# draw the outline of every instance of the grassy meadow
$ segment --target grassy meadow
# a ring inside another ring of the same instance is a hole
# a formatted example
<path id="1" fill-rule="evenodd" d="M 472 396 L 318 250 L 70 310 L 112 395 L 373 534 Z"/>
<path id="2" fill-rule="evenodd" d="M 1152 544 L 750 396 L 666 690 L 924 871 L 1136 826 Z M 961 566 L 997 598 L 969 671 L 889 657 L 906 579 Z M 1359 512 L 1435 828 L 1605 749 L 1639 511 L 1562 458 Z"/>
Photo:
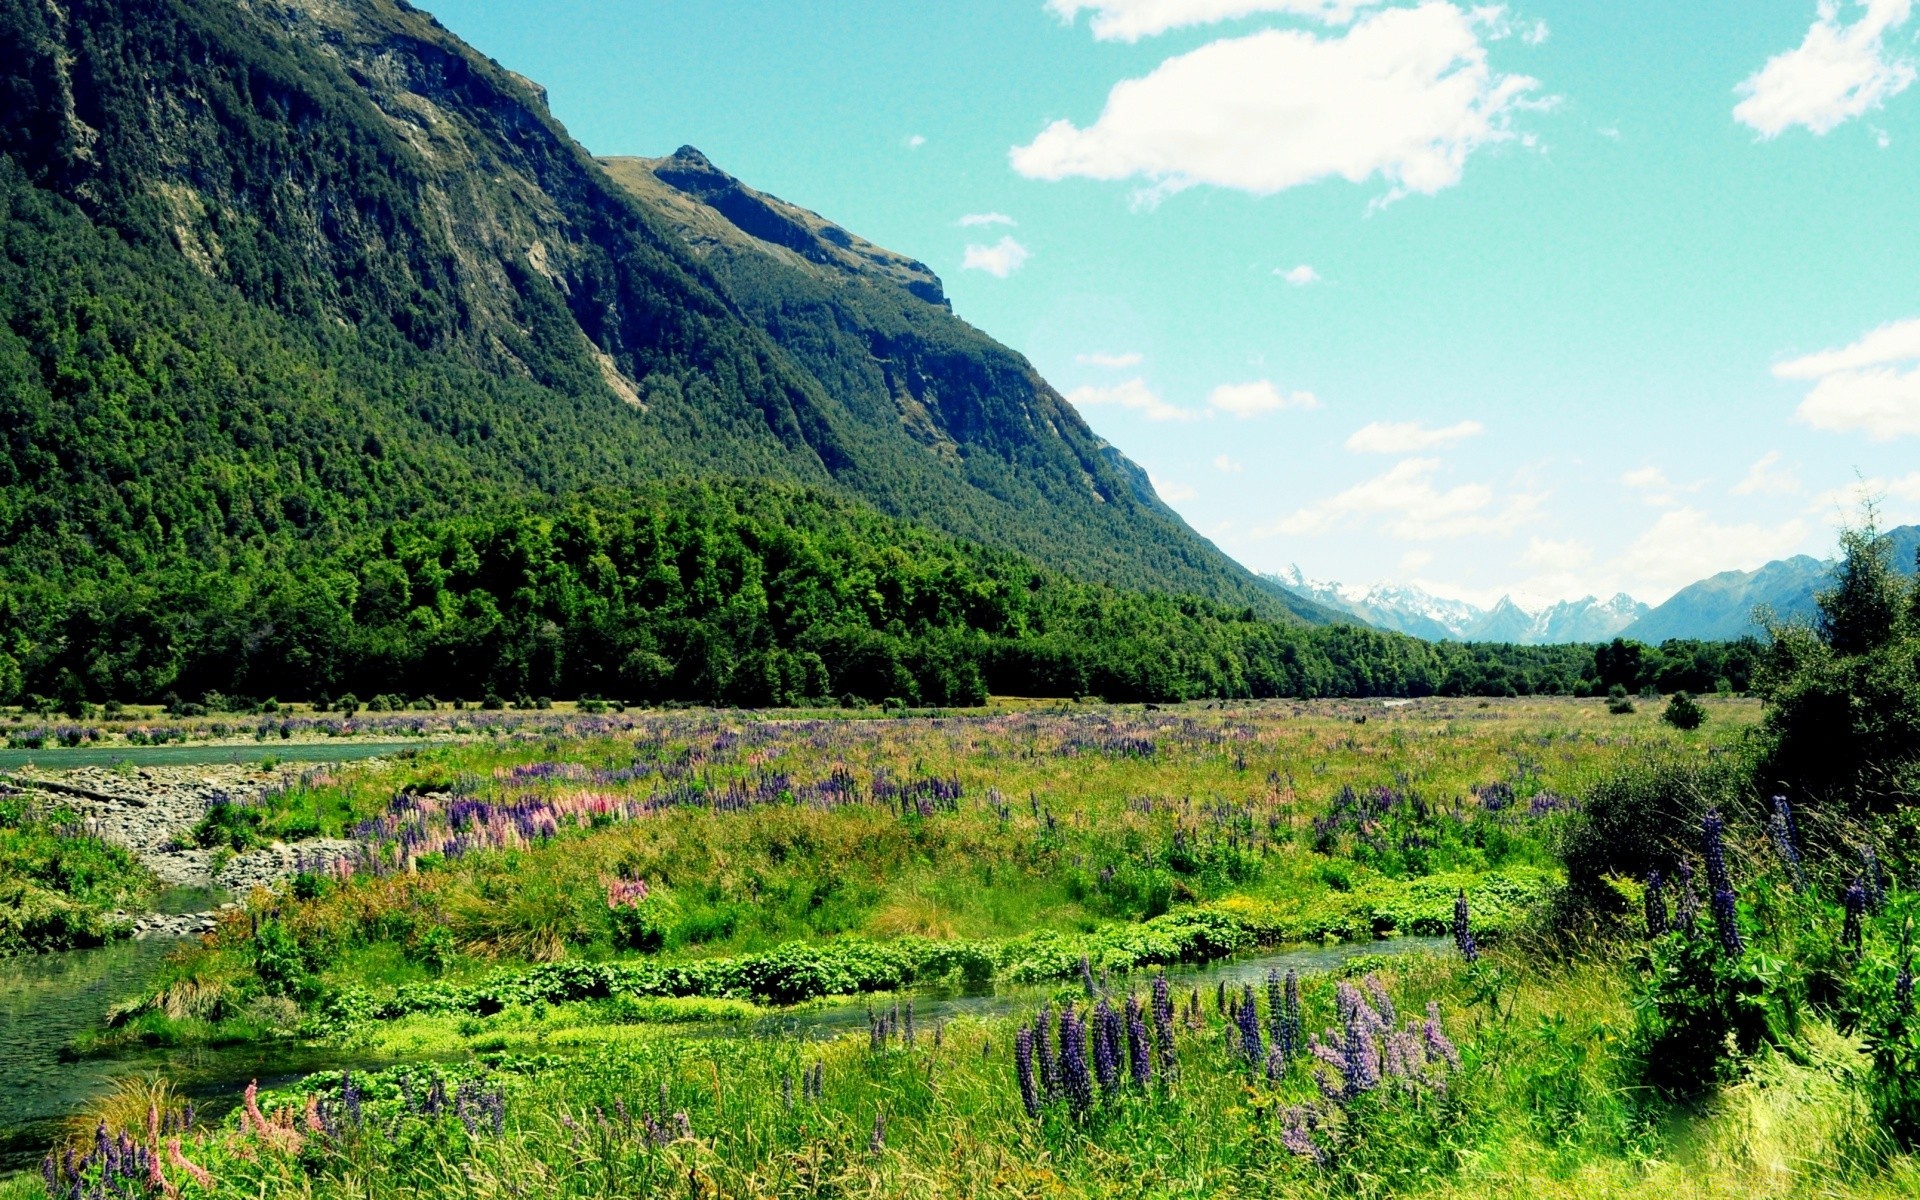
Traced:
<path id="1" fill-rule="evenodd" d="M 1724 836 L 1747 942 L 1732 1001 L 1780 1018 L 1757 1038 L 1728 1027 L 1706 1084 L 1678 1085 L 1656 1060 L 1688 1045 L 1685 1007 L 1723 999 L 1688 964 L 1715 947 L 1716 900 L 1676 894 L 1672 935 L 1648 940 L 1646 881 L 1607 873 L 1600 901 L 1580 894 L 1581 834 L 1638 787 L 1683 788 L 1742 813 L 1733 768 L 1752 759 L 1763 708 L 1756 700 L 1708 697 L 1699 730 L 1574 699 L 1266 702 L 1147 709 L 1028 703 L 933 716 L 786 716 L 696 711 L 550 719 L 364 764 L 322 768 L 251 806 L 211 809 L 199 833 L 237 847 L 320 835 L 355 839 L 358 852 L 316 860 L 280 890 L 259 890 L 74 1052 L 163 1053 L 189 1064 L 197 1048 L 273 1042 L 337 1046 L 344 1060 L 397 1066 L 307 1076 L 210 1119 L 160 1077 L 135 1080 L 76 1125 L 73 1163 L 0 1185 L 0 1195 L 385 1196 L 1898 1196 L 1920 1184 L 1863 1081 L 1862 1024 L 1843 1015 L 1845 944 L 1886 951 L 1901 935 L 1902 898 L 1857 913 L 1739 820 Z M 1323 970 L 1202 976 L 1199 964 L 1246 961 L 1296 943 L 1397 947 L 1422 937 L 1411 953 L 1358 953 Z"/>

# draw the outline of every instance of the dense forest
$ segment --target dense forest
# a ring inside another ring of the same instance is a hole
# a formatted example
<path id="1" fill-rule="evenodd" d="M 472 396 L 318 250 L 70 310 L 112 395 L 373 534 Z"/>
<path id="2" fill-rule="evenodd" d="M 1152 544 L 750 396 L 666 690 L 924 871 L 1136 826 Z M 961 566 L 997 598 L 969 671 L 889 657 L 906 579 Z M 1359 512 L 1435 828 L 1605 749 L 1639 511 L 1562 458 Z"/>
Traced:
<path id="1" fill-rule="evenodd" d="M 0 594 L 0 692 L 72 702 L 222 695 L 292 699 L 350 693 L 469 699 L 591 695 L 641 702 L 684 701 L 761 706 L 834 698 L 942 705 L 977 704 L 991 693 L 1161 701 L 1201 697 L 1585 694 L 1608 689 L 1746 687 L 1751 647 L 1697 644 L 1532 647 L 1437 644 L 1348 625 L 1312 627 L 1263 619 L 1249 608 L 1075 581 L 1025 559 L 895 520 L 820 490 L 708 481 L 582 494 L 565 501 L 500 504 L 466 516 L 399 520 L 309 558 L 236 555 L 201 564 L 185 558 L 135 576 L 72 583 L 9 583 Z"/>

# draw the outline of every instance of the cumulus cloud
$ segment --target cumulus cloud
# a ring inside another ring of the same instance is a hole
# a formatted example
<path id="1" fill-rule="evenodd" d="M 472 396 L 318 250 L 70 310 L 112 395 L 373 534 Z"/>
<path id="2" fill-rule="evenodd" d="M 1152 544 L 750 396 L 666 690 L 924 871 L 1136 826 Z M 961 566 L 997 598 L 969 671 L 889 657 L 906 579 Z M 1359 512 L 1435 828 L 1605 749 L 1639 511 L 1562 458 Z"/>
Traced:
<path id="1" fill-rule="evenodd" d="M 1484 145 L 1511 139 L 1510 119 L 1539 85 L 1529 77 L 1496 72 L 1489 66 L 1481 35 L 1491 12 L 1467 12 L 1448 3 L 1429 2 L 1416 7 L 1377 12 L 1339 36 L 1319 37 L 1306 31 L 1274 30 L 1218 41 L 1166 61 L 1148 75 L 1115 85 L 1098 120 L 1083 129 L 1061 119 L 1009 154 L 1017 172 L 1036 179 L 1148 179 L 1159 194 L 1203 183 L 1266 195 L 1335 175 L 1357 183 L 1379 175 L 1394 194 L 1436 192 L 1459 182 L 1467 157 Z"/>
<path id="2" fill-rule="evenodd" d="M 1863 430 L 1874 440 L 1883 441 L 1920 433 L 1920 318 L 1882 325 L 1847 347 L 1810 355 L 1777 365 L 1772 372 L 1781 379 L 1812 381 L 1813 386 L 1797 410 L 1800 418 L 1816 428 L 1840 431 Z"/>
<path id="3" fill-rule="evenodd" d="M 1288 283 L 1297 287 L 1303 287 L 1319 282 L 1322 278 L 1312 265 L 1302 264 L 1289 269 L 1276 268 L 1274 274 L 1280 276 Z"/>
<path id="4" fill-rule="evenodd" d="M 1144 356 L 1138 352 L 1129 352 L 1114 354 L 1096 352 L 1092 353 L 1076 355 L 1076 363 L 1111 369 L 1121 369 L 1140 365 L 1144 360 Z"/>
<path id="5" fill-rule="evenodd" d="M 1463 421 L 1453 425 L 1429 430 L 1420 422 L 1395 423 L 1373 422 L 1356 431 L 1345 444 L 1349 451 L 1357 453 L 1404 454 L 1442 447 L 1482 433 L 1485 429 L 1478 421 Z"/>
<path id="6" fill-rule="evenodd" d="M 1220 385 L 1213 390 L 1208 399 L 1208 409 L 1245 419 L 1271 412 L 1292 408 L 1311 410 L 1320 407 L 1320 402 L 1312 393 L 1303 391 L 1285 393 L 1267 379 L 1240 384 Z"/>
<path id="7" fill-rule="evenodd" d="M 1530 539 L 1528 548 L 1521 556 L 1521 561 L 1527 565 L 1548 571 L 1559 572 L 1570 572 L 1586 565 L 1592 559 L 1592 548 L 1587 544 L 1574 539 L 1557 541 L 1535 537 Z"/>
<path id="8" fill-rule="evenodd" d="M 1920 470 L 1897 478 L 1872 477 L 1858 480 L 1850 485 L 1825 491 L 1815 498 L 1810 510 L 1831 519 L 1853 520 L 1865 504 L 1881 505 L 1889 498 L 1909 503 L 1920 503 Z"/>
<path id="9" fill-rule="evenodd" d="M 956 224 L 962 227 L 975 227 L 1001 225 L 1014 226 L 1018 223 L 1011 217 L 1005 214 L 996 212 L 963 215 Z"/>
<path id="10" fill-rule="evenodd" d="M 1732 111 L 1735 118 L 1770 139 L 1798 124 L 1819 135 L 1880 106 L 1913 83 L 1916 72 L 1910 59 L 1889 55 L 1884 37 L 1905 24 L 1910 17 L 1912 0 L 1859 0 L 1857 7 L 1865 9 L 1851 25 L 1842 25 L 1839 0 L 1819 0 L 1815 19 L 1800 47 L 1776 55 L 1735 89 L 1743 98 Z"/>
<path id="11" fill-rule="evenodd" d="M 1212 461 L 1215 469 L 1223 473 L 1238 473 L 1244 470 L 1243 464 L 1233 459 L 1229 455 L 1221 454 Z"/>
<path id="12" fill-rule="evenodd" d="M 1789 495 L 1798 493 L 1802 488 L 1796 471 L 1791 468 L 1781 468 L 1782 454 L 1778 451 L 1770 451 L 1751 466 L 1744 478 L 1730 490 L 1737 495 Z"/>
<path id="13" fill-rule="evenodd" d="M 1529 495 L 1512 496 L 1501 504 L 1490 486 L 1473 482 L 1442 490 L 1433 481 L 1442 464 L 1437 458 L 1413 458 L 1402 461 L 1387 472 L 1283 518 L 1271 530 L 1282 534 L 1325 534 L 1355 523 L 1383 517 L 1382 529 L 1392 536 L 1413 542 L 1480 534 L 1508 534 L 1538 513 L 1539 498 Z"/>
<path id="14" fill-rule="evenodd" d="M 1684 586 L 1708 575 L 1730 569 L 1751 569 L 1792 552 L 1804 539 L 1809 529 L 1797 518 L 1774 527 L 1757 524 L 1722 525 L 1697 509 L 1682 506 L 1662 514 L 1615 562 L 1616 568 L 1653 589 L 1671 589 Z"/>
<path id="15" fill-rule="evenodd" d="M 1627 472 L 1621 478 L 1621 482 L 1629 488 L 1639 492 L 1644 502 L 1655 507 L 1669 507 L 1676 503 L 1679 492 L 1698 492 L 1703 484 L 1698 482 L 1686 485 L 1680 485 L 1670 481 L 1659 467 L 1647 466 Z"/>
<path id="16" fill-rule="evenodd" d="M 927 140 L 923 135 L 916 134 L 908 136 L 905 143 L 910 150 L 917 149 L 926 144 Z"/>
<path id="17" fill-rule="evenodd" d="M 1166 402 L 1149 388 L 1143 380 L 1134 379 L 1109 387 L 1082 386 L 1067 393 L 1065 398 L 1078 409 L 1110 406 L 1138 412 L 1151 421 L 1191 420 L 1195 414 L 1190 410 Z"/>
<path id="18" fill-rule="evenodd" d="M 1029 250 L 1010 236 L 1005 236 L 991 246 L 970 244 L 965 247 L 962 264 L 963 270 L 980 270 L 1002 279 L 1021 268 L 1031 255 Z"/>
<path id="19" fill-rule="evenodd" d="M 1083 11 L 1092 11 L 1091 29 L 1096 39 L 1135 41 L 1177 28 L 1236 19 L 1266 13 L 1304 17 L 1332 24 L 1346 24 L 1358 11 L 1378 4 L 1381 0 L 1048 0 L 1047 8 L 1069 24 Z"/>

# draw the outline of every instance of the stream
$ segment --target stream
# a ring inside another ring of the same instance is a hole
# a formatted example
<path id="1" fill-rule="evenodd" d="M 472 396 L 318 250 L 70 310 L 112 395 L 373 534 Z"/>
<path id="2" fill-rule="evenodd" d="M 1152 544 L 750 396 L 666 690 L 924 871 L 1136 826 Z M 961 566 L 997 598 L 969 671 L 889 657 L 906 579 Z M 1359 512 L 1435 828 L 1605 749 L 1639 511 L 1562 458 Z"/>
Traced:
<path id="1" fill-rule="evenodd" d="M 109 1057 L 74 1057 L 66 1049 L 79 1033 L 100 1028 L 111 1006 L 143 991 L 178 942 L 157 939 L 116 943 L 106 948 L 0 959 L 0 1174 L 33 1168 L 66 1122 L 128 1075 L 164 1073 L 211 1116 L 230 1107 L 249 1079 L 273 1087 L 317 1071 L 392 1065 L 338 1046 L 292 1043 L 139 1052 Z M 1269 970 L 1328 971 L 1359 954 L 1387 955 L 1436 950 L 1451 944 L 1444 938 L 1399 938 L 1378 942 L 1277 948 L 1199 966 L 1176 966 L 1167 972 L 1177 987 L 1263 986 Z M 930 988 L 910 992 L 916 1021 L 924 1028 L 959 1016 L 996 1017 L 1027 1013 L 1069 984 L 1005 985 L 977 990 Z M 736 1026 L 688 1026 L 687 1036 L 796 1036 L 818 1040 L 866 1030 L 869 999 L 849 998 Z M 1150 973 L 1112 979 L 1115 988 L 1144 984 Z"/>

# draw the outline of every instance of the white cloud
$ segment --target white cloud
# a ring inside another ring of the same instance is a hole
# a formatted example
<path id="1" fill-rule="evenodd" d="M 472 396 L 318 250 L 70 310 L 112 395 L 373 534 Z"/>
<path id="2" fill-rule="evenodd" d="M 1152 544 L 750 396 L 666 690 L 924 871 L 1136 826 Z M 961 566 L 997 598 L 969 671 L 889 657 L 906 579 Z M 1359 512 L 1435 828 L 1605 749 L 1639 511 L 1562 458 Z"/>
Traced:
<path id="1" fill-rule="evenodd" d="M 1301 264 L 1290 269 L 1276 268 L 1273 273 L 1281 277 L 1288 283 L 1297 287 L 1307 286 L 1321 281 L 1321 276 L 1311 265 Z"/>
<path id="2" fill-rule="evenodd" d="M 910 150 L 917 149 L 926 144 L 927 140 L 923 135 L 915 134 L 907 138 L 905 144 Z"/>
<path id="3" fill-rule="evenodd" d="M 1092 12 L 1091 30 L 1097 39 L 1135 41 L 1181 27 L 1231 20 L 1262 13 L 1273 13 L 1312 18 L 1331 24 L 1346 24 L 1358 10 L 1378 4 L 1381 0 L 1048 0 L 1047 9 L 1071 24 L 1084 9 Z"/>
<path id="4" fill-rule="evenodd" d="M 1862 429 L 1874 440 L 1883 441 L 1920 433 L 1920 318 L 1884 324 L 1847 347 L 1802 357 L 1776 366 L 1772 372 L 1781 379 L 1812 380 L 1815 384 L 1797 409 L 1799 417 L 1816 428 L 1840 431 Z"/>
<path id="5" fill-rule="evenodd" d="M 1409 574 L 1419 571 L 1435 561 L 1435 555 L 1428 551 L 1422 550 L 1409 550 L 1401 556 L 1399 563 L 1401 571 Z"/>
<path id="6" fill-rule="evenodd" d="M 1223 473 L 1241 473 L 1244 469 L 1244 465 L 1224 453 L 1213 459 L 1213 465 L 1215 469 Z"/>
<path id="7" fill-rule="evenodd" d="M 1320 38 L 1303 31 L 1271 30 L 1240 38 L 1220 40 L 1164 62 L 1147 76 L 1115 85 L 1097 122 L 1083 129 L 1063 119 L 1051 123 L 1030 143 L 1009 152 L 1014 169 L 1031 178 L 1149 179 L 1159 194 L 1205 183 L 1264 195 L 1336 175 L 1357 183 L 1378 175 L 1390 185 L 1390 194 L 1433 193 L 1459 182 L 1468 155 L 1484 145 L 1513 138 L 1508 120 L 1539 84 L 1524 76 L 1499 74 L 1489 67 L 1479 28 L 1486 18 L 1446 2 L 1374 13 L 1341 36 Z"/>
<path id="8" fill-rule="evenodd" d="M 1736 92 L 1744 97 L 1732 111 L 1735 118 L 1770 139 L 1798 124 L 1820 135 L 1877 107 L 1912 84 L 1916 72 L 1910 60 L 1888 56 L 1884 35 L 1904 25 L 1911 15 L 1911 0 L 1858 0 L 1864 11 L 1852 25 L 1841 25 L 1839 0 L 1819 0 L 1815 21 L 1800 46 L 1771 58 L 1763 67 L 1738 85 Z"/>
<path id="9" fill-rule="evenodd" d="M 1681 507 L 1662 514 L 1612 565 L 1641 583 L 1643 590 L 1676 589 L 1715 573 L 1731 569 L 1751 569 L 1793 551 L 1809 532 L 1805 523 L 1796 518 L 1774 528 L 1757 524 L 1721 525 L 1696 508 Z"/>
<path id="10" fill-rule="evenodd" d="M 1442 462 L 1432 458 L 1413 458 L 1402 461 L 1387 472 L 1280 520 L 1271 532 L 1285 534 L 1322 534 L 1375 517 L 1385 517 L 1381 530 L 1403 540 L 1422 541 L 1479 534 L 1496 535 L 1508 533 L 1537 514 L 1540 498 L 1530 495 L 1513 496 L 1497 506 L 1494 490 L 1485 484 L 1464 484 L 1442 491 L 1433 482 Z"/>
<path id="11" fill-rule="evenodd" d="M 1557 541 L 1535 537 L 1530 539 L 1528 548 L 1521 556 L 1521 561 L 1527 565 L 1553 572 L 1570 572 L 1586 565 L 1592 558 L 1591 546 L 1576 540 Z"/>
<path id="12" fill-rule="evenodd" d="M 1031 255 L 1029 250 L 1010 236 L 1005 236 L 992 246 L 970 244 L 965 247 L 962 264 L 962 270 L 981 270 L 1003 280 L 1022 267 Z"/>
<path id="13" fill-rule="evenodd" d="M 1809 511 L 1832 520 L 1845 521 L 1855 519 L 1864 504 L 1872 503 L 1878 506 L 1890 498 L 1911 503 L 1920 503 L 1920 470 L 1895 479 L 1876 477 L 1858 480 L 1852 484 L 1823 492 L 1814 499 Z"/>
<path id="14" fill-rule="evenodd" d="M 1627 472 L 1621 478 L 1621 482 L 1630 489 L 1640 492 L 1644 502 L 1654 507 L 1668 507 L 1678 502 L 1678 493 L 1699 491 L 1703 485 L 1699 482 L 1686 485 L 1675 484 L 1667 478 L 1660 468 L 1648 466 Z"/>
<path id="15" fill-rule="evenodd" d="M 1192 411 L 1166 402 L 1150 389 L 1143 380 L 1135 379 L 1110 387 L 1083 386 L 1068 392 L 1065 398 L 1077 408 L 1082 410 L 1092 407 L 1112 406 L 1139 412 L 1151 421 L 1190 420 L 1196 415 Z"/>
<path id="16" fill-rule="evenodd" d="M 974 227 L 999 225 L 1014 226 L 1018 223 L 1011 217 L 1005 214 L 997 212 L 990 212 L 963 215 L 956 224 L 962 227 Z"/>
<path id="17" fill-rule="evenodd" d="M 1373 422 L 1356 431 L 1345 443 L 1347 450 L 1357 453 L 1404 454 L 1441 447 L 1483 433 L 1484 427 L 1476 421 L 1465 421 L 1438 429 L 1428 429 L 1420 422 L 1395 423 Z"/>
<path id="18" fill-rule="evenodd" d="M 1242 419 L 1248 419 L 1265 413 L 1292 408 L 1311 410 L 1320 407 L 1320 402 L 1312 393 L 1303 391 L 1284 393 L 1268 380 L 1259 380 L 1241 384 L 1219 385 L 1209 395 L 1208 406 L 1213 411 L 1226 413 Z"/>
<path id="19" fill-rule="evenodd" d="M 1127 352 L 1119 354 L 1093 353 L 1076 355 L 1076 363 L 1111 369 L 1120 369 L 1140 365 L 1144 360 L 1144 356 L 1138 352 Z"/>
<path id="20" fill-rule="evenodd" d="M 1737 495 L 1796 495 L 1802 488 L 1796 471 L 1792 468 L 1779 468 L 1782 457 L 1780 451 L 1770 451 L 1752 465 L 1744 478 L 1730 490 Z"/>
<path id="21" fill-rule="evenodd" d="M 1164 501 L 1171 504 L 1197 498 L 1199 492 L 1191 486 L 1183 483 L 1164 480 L 1149 473 L 1149 481 L 1155 492 Z"/>

